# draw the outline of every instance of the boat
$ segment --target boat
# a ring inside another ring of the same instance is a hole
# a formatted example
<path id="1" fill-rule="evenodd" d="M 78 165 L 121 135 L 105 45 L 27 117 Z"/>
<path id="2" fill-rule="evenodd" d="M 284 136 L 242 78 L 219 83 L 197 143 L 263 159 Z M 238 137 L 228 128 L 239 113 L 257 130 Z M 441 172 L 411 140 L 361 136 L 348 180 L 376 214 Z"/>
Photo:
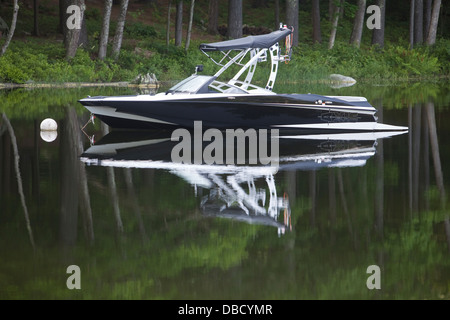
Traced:
<path id="1" fill-rule="evenodd" d="M 248 223 L 275 227 L 280 235 L 291 230 L 289 196 L 276 190 L 283 189 L 276 185 L 276 174 L 285 171 L 316 171 L 329 168 L 363 167 L 376 153 L 376 148 L 379 140 L 389 138 L 406 132 L 379 132 L 324 134 L 306 134 L 282 137 L 279 141 L 279 165 L 261 165 L 259 160 L 254 166 L 249 159 L 242 165 L 191 163 L 180 163 L 173 161 L 171 154 L 176 142 L 172 140 L 169 132 L 158 130 L 126 131 L 112 130 L 80 154 L 80 161 L 90 166 L 121 168 L 153 169 L 166 171 L 179 177 L 195 188 L 195 194 L 201 194 L 200 209 L 205 217 L 223 218 Z M 259 187 L 265 184 L 265 188 Z"/>
<path id="2" fill-rule="evenodd" d="M 277 161 L 265 161 L 258 152 L 246 152 L 244 156 L 245 161 L 241 162 L 233 161 L 227 164 L 224 158 L 223 161 L 209 162 L 204 158 L 199 162 L 194 161 L 192 151 L 192 159 L 185 161 L 178 161 L 173 155 L 173 151 L 179 142 L 174 139 L 169 131 L 161 130 L 149 130 L 127 131 L 113 130 L 105 135 L 98 141 L 93 144 L 80 155 L 80 160 L 89 165 L 149 169 L 160 169 L 167 170 L 181 176 L 187 173 L 191 176 L 187 181 L 205 181 L 199 176 L 206 175 L 212 172 L 216 174 L 226 174 L 232 172 L 269 172 L 274 173 L 285 170 L 317 170 L 326 167 L 364 166 L 367 160 L 375 155 L 378 140 L 405 134 L 408 131 L 396 131 L 353 133 L 317 134 L 310 132 L 299 135 L 273 137 L 272 139 L 277 141 Z M 201 150 L 207 149 L 209 143 L 202 140 Z M 222 153 L 225 159 L 227 145 L 223 145 Z M 191 141 L 191 149 L 195 149 L 196 141 Z M 260 145 L 259 136 L 255 144 Z M 248 144 L 243 148 L 249 148 Z M 235 149 L 240 148 L 236 144 Z"/>
<path id="3" fill-rule="evenodd" d="M 90 113 L 114 129 L 156 129 L 173 130 L 178 127 L 192 129 L 196 122 L 201 122 L 203 129 L 213 128 L 221 130 L 230 129 L 275 129 L 283 133 L 298 133 L 303 131 L 319 133 L 334 132 L 405 131 L 407 127 L 379 123 L 376 116 L 377 110 L 362 96 L 332 96 L 308 93 L 290 94 L 277 94 L 273 90 L 280 62 L 290 62 L 292 54 L 292 29 L 281 25 L 279 29 L 267 34 L 250 36 L 218 42 L 201 44 L 198 48 L 220 68 L 213 76 L 200 74 L 204 68 L 201 64 L 197 66 L 194 73 L 163 93 L 120 96 L 101 96 L 87 97 L 79 101 Z M 257 65 L 265 62 L 270 63 L 268 80 L 264 87 L 251 84 Z M 229 81 L 219 80 L 226 70 L 235 65 L 241 68 Z M 281 48 L 280 43 L 284 41 L 285 45 Z"/>

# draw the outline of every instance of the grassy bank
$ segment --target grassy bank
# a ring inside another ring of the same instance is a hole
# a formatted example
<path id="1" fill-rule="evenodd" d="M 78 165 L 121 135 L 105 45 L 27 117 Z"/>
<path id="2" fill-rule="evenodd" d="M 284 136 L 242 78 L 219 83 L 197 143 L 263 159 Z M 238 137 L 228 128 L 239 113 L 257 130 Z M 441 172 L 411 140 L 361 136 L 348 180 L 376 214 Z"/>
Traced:
<path id="1" fill-rule="evenodd" d="M 46 33 L 42 37 L 23 36 L 24 32 L 31 29 L 32 13 L 28 7 L 21 8 L 22 19 L 15 36 L 6 54 L 0 58 L 0 82 L 21 84 L 32 83 L 55 83 L 78 82 L 100 83 L 115 82 L 131 82 L 140 74 L 154 74 L 159 81 L 166 83 L 179 80 L 192 73 L 197 64 L 205 64 L 205 74 L 214 73 L 218 68 L 197 49 L 200 42 L 221 41 L 221 37 L 208 35 L 202 27 L 205 22 L 199 18 L 205 15 L 205 7 L 197 7 L 193 38 L 189 50 L 165 44 L 165 13 L 153 10 L 152 24 L 144 23 L 143 9 L 130 8 L 121 53 L 117 61 L 107 58 L 104 62 L 96 59 L 101 20 L 101 12 L 99 8 L 89 8 L 86 14 L 89 38 L 89 47 L 78 50 L 77 55 L 70 61 L 66 60 L 61 35 L 49 32 L 58 22 L 55 8 L 45 7 L 46 15 L 42 15 L 41 27 Z M 298 83 L 327 81 L 330 74 L 337 73 L 352 77 L 359 82 L 390 83 L 401 81 L 418 80 L 432 81 L 443 77 L 448 79 L 450 72 L 450 40 L 440 38 L 434 47 L 419 46 L 410 51 L 407 44 L 394 35 L 404 29 L 404 25 L 390 25 L 386 30 L 386 44 L 384 49 L 371 46 L 368 31 L 363 37 L 361 48 L 352 47 L 348 43 L 348 35 L 351 29 L 352 17 L 341 19 L 336 43 L 333 49 L 327 50 L 326 36 L 330 27 L 327 19 L 323 18 L 323 45 L 310 45 L 309 11 L 300 11 L 300 20 L 304 22 L 300 36 L 300 45 L 295 48 L 292 61 L 286 66 L 281 66 L 277 82 Z M 244 14 L 244 18 L 267 27 L 271 26 L 267 8 L 251 8 L 252 17 Z M 255 81 L 261 83 L 266 79 L 264 71 L 260 76 L 257 71 Z M 110 28 L 115 29 L 114 20 Z M 225 14 L 221 14 L 222 23 Z"/>
<path id="2" fill-rule="evenodd" d="M 25 41 L 14 41 L 5 55 L 0 58 L 0 83 L 25 83 L 29 82 L 44 83 L 83 82 L 129 82 L 134 80 L 138 74 L 154 73 L 157 79 L 164 82 L 181 79 L 192 73 L 196 65 L 202 62 L 205 66 L 205 73 L 212 73 L 218 68 L 197 50 L 198 43 L 194 43 L 187 53 L 182 49 L 171 46 L 167 47 L 156 42 L 141 43 L 134 48 L 124 47 L 117 62 L 110 59 L 101 61 L 90 58 L 95 52 L 80 49 L 74 59 L 67 61 L 64 57 L 64 49 L 61 44 L 49 42 L 43 44 L 37 38 Z M 431 80 L 450 75 L 450 40 L 440 40 L 433 48 L 426 47 L 410 50 L 401 46 L 387 45 L 383 51 L 373 47 L 354 48 L 345 43 L 337 43 L 332 50 L 327 50 L 325 45 L 312 46 L 300 45 L 295 48 L 292 61 L 286 66 L 281 66 L 278 81 L 289 82 L 319 81 L 327 79 L 330 74 L 337 73 L 352 77 L 360 81 L 391 82 L 413 80 Z"/>

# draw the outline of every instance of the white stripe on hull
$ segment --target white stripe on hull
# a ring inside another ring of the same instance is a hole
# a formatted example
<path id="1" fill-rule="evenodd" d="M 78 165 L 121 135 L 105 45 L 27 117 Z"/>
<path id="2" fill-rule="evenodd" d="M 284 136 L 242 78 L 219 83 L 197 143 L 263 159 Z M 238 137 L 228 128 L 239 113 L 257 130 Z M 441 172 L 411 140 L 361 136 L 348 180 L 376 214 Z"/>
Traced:
<path id="1" fill-rule="evenodd" d="M 377 132 L 367 132 L 332 134 L 325 134 L 305 135 L 301 135 L 279 136 L 278 138 L 289 139 L 293 139 L 316 140 L 343 140 L 350 141 L 354 140 L 361 141 L 374 141 L 378 139 L 388 138 L 390 137 L 407 133 L 409 131 L 397 131 L 393 132 L 391 131 L 387 132 L 379 131 Z"/>
<path id="2" fill-rule="evenodd" d="M 278 166 L 248 166 L 226 165 L 189 164 L 170 162 L 146 160 L 133 160 L 93 159 L 86 157 L 80 157 L 81 161 L 89 165 L 98 165 L 108 167 L 139 168 L 147 168 L 173 170 L 174 173 L 179 170 L 185 172 L 195 171 L 199 173 L 212 174 L 218 174 L 239 173 L 244 172 L 256 177 L 259 176 L 263 177 L 272 174 L 276 174 L 278 170 Z"/>
<path id="3" fill-rule="evenodd" d="M 205 93 L 201 94 L 179 93 L 173 94 L 159 93 L 155 95 L 147 95 L 125 96 L 114 96 L 98 98 L 94 97 L 81 99 L 80 102 L 96 102 L 101 101 L 106 102 L 110 101 L 115 102 L 151 102 L 155 101 L 159 102 L 164 101 L 191 100 L 202 98 L 202 99 L 217 98 L 240 97 L 263 97 L 277 95 L 269 90 L 263 94 L 260 93 L 256 94 L 250 94 L 244 93 L 240 94 L 220 93 Z"/>
<path id="4" fill-rule="evenodd" d="M 373 122 L 343 122 L 339 123 L 324 123 L 302 124 L 280 125 L 274 125 L 271 127 L 282 128 L 305 129 L 319 129 L 342 130 L 351 130 L 374 131 L 407 131 L 408 127 L 390 125 Z"/>
<path id="5" fill-rule="evenodd" d="M 109 155 L 109 156 L 117 154 L 117 150 L 129 148 L 134 148 L 136 147 L 152 145 L 171 140 L 170 138 L 165 138 L 163 139 L 156 139 L 137 141 L 117 143 L 104 144 L 94 145 L 85 151 L 85 154 L 98 154 Z"/>
<path id="6" fill-rule="evenodd" d="M 277 104 L 265 104 L 266 106 L 283 107 L 302 109 L 307 109 L 327 111 L 332 111 L 352 113 L 365 114 L 375 114 L 377 110 L 372 107 L 352 106 L 330 105 L 326 105 L 304 104 Z"/>
<path id="7" fill-rule="evenodd" d="M 115 118 L 119 118 L 131 120 L 141 121 L 155 123 L 159 123 L 171 125 L 177 125 L 176 123 L 168 122 L 160 120 L 153 118 L 136 115 L 121 112 L 117 112 L 116 109 L 117 108 L 101 106 L 103 107 L 97 106 L 85 106 L 90 112 L 96 115 L 101 115 Z"/>

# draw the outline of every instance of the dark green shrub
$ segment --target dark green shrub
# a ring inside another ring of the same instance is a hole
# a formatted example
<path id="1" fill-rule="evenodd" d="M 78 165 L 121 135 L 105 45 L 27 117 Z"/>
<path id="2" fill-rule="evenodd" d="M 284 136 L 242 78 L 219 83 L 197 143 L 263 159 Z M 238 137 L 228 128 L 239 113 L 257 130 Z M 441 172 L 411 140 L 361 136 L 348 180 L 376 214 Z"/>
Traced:
<path id="1" fill-rule="evenodd" d="M 143 24 L 143 23 L 139 21 L 137 22 L 131 23 L 127 23 L 124 28 L 124 34 L 131 38 L 143 39 L 155 37 L 157 36 L 157 33 L 154 27 L 147 25 Z"/>

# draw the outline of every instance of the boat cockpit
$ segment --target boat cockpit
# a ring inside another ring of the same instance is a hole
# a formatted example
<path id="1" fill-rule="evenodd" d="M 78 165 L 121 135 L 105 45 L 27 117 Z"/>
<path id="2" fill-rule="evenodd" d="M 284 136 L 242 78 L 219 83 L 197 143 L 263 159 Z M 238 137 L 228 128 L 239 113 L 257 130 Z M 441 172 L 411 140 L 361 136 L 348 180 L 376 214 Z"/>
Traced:
<path id="1" fill-rule="evenodd" d="M 280 26 L 280 30 L 267 34 L 254 36 L 238 39 L 200 45 L 200 50 L 217 65 L 221 66 L 221 69 L 212 76 L 202 75 L 198 75 L 197 72 L 202 70 L 202 66 L 197 66 L 194 74 L 178 83 L 169 89 L 165 94 L 202 94 L 211 93 L 236 94 L 274 94 L 272 91 L 276 78 L 278 70 L 278 64 L 281 60 L 286 62 L 290 60 L 292 48 L 292 29 Z M 264 88 L 251 84 L 256 67 L 258 63 L 267 61 L 269 54 L 271 62 L 269 78 Z M 226 82 L 218 81 L 218 77 L 227 69 L 233 65 L 238 65 L 242 68 L 236 73 L 232 79 Z M 281 55 L 278 42 L 286 37 L 286 55 Z M 220 52 L 222 57 L 221 59 L 214 58 L 212 52 Z M 240 78 L 246 72 L 245 79 L 241 81 Z"/>
<path id="2" fill-rule="evenodd" d="M 214 93 L 237 94 L 249 94 L 253 93 L 264 94 L 275 94 L 270 90 L 264 89 L 255 85 L 246 83 L 238 80 L 231 80 L 227 83 L 216 80 L 217 76 L 210 76 L 194 74 L 173 86 L 164 94 L 199 94 Z"/>

